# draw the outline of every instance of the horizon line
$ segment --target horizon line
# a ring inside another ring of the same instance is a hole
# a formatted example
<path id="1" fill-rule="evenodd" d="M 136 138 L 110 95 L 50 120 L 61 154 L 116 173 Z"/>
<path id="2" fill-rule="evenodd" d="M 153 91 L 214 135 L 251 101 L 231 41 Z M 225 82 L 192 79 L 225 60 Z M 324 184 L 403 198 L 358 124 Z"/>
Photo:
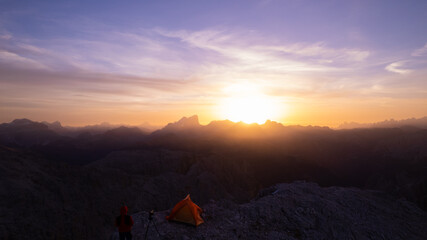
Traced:
<path id="1" fill-rule="evenodd" d="M 214 122 L 221 122 L 228 121 L 237 124 L 253 125 L 257 125 L 261 126 L 266 124 L 268 122 L 272 122 L 280 124 L 284 126 L 320 127 L 327 127 L 333 129 L 345 129 L 344 125 L 364 125 L 366 128 L 373 127 L 368 125 L 373 125 L 381 123 L 394 122 L 398 123 L 403 121 L 416 120 L 422 120 L 427 118 L 427 115 L 418 118 L 414 117 L 400 119 L 388 118 L 381 121 L 371 122 L 359 122 L 351 121 L 349 122 L 345 121 L 337 126 L 324 125 L 308 124 L 307 125 L 301 124 L 287 124 L 283 122 L 269 119 L 262 123 L 252 122 L 254 123 L 247 123 L 243 121 L 238 121 L 238 122 L 227 119 L 218 119 L 212 120 L 205 124 L 200 123 L 199 119 L 197 114 L 189 116 L 183 116 L 178 120 L 166 123 L 167 124 L 154 124 L 146 121 L 138 124 L 116 123 L 112 123 L 104 121 L 102 122 L 83 125 L 73 125 L 63 124 L 61 121 L 57 120 L 49 122 L 45 120 L 39 121 L 35 120 L 25 117 L 19 118 L 15 118 L 9 122 L 4 122 L 0 123 L 0 124 L 4 124 L 11 123 L 16 120 L 21 120 L 25 119 L 34 122 L 43 123 L 47 123 L 52 124 L 57 122 L 61 124 L 62 127 L 69 128 L 80 128 L 94 126 L 106 125 L 110 125 L 110 127 L 132 127 L 145 128 L 153 131 L 161 129 L 167 126 L 178 122 L 184 119 L 188 119 L 190 118 L 197 117 L 197 123 L 201 126 L 207 126 Z"/>

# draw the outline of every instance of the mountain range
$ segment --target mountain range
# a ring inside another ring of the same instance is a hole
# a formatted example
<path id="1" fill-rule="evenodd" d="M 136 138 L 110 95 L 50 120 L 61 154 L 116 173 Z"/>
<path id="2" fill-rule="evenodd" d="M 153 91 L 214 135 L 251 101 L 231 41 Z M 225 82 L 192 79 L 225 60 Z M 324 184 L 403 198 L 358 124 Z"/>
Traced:
<path id="1" fill-rule="evenodd" d="M 323 204 L 331 204 L 340 216 L 345 213 L 344 222 L 363 221 L 354 214 L 370 206 L 375 206 L 372 211 L 383 219 L 390 219 L 377 224 L 368 212 L 366 217 L 374 226 L 362 225 L 355 233 L 354 238 L 363 237 L 361 229 L 367 229 L 400 239 L 411 238 L 420 240 L 419 235 L 410 232 L 420 228 L 415 224 L 413 229 L 391 218 L 396 215 L 410 222 L 427 223 L 425 212 L 427 206 L 427 130 L 418 126 L 334 130 L 326 127 L 303 126 L 286 126 L 269 120 L 263 125 L 239 123 L 228 121 L 214 121 L 207 125 L 201 125 L 195 115 L 167 125 L 163 128 L 152 132 L 145 131 L 135 127 L 122 126 L 102 131 L 81 131 L 64 133 L 59 123 L 51 125 L 20 118 L 9 123 L 0 124 L 0 223 L 0 239 L 79 239 L 108 238 L 114 231 L 112 221 L 123 201 L 127 204 L 136 218 L 144 216 L 149 210 L 154 209 L 164 215 L 178 201 L 189 193 L 194 201 L 207 211 L 207 227 L 210 221 L 213 228 L 225 226 L 215 222 L 222 216 L 237 215 L 236 209 L 246 209 L 249 213 L 239 212 L 240 216 L 248 219 L 241 224 L 232 224 L 224 233 L 242 232 L 258 225 L 258 230 L 254 230 L 260 240 L 264 238 L 261 232 L 268 230 L 273 238 L 286 239 L 308 238 L 315 236 L 322 238 L 351 238 L 347 230 L 320 231 L 318 227 L 339 223 L 325 223 L 323 214 L 316 218 L 320 225 L 313 225 L 319 235 L 310 235 L 310 228 L 284 228 L 285 233 L 277 230 L 281 227 L 265 228 L 270 221 L 286 222 L 285 218 L 291 219 L 293 215 L 285 214 L 275 220 L 262 214 L 259 224 L 251 213 L 255 209 L 270 209 L 273 203 L 281 204 L 283 196 L 294 202 L 294 208 L 315 209 L 317 213 Z M 272 187 L 287 182 L 290 189 L 297 189 L 289 195 L 271 195 Z M 215 231 L 204 230 L 198 235 L 177 229 L 168 231 L 171 235 L 175 231 L 189 238 L 215 235 Z M 309 191 L 327 196 L 316 203 L 305 200 Z M 355 201 L 347 206 L 357 211 L 348 213 L 338 206 L 348 204 L 341 198 Z M 397 235 L 387 235 L 391 230 L 384 225 L 401 226 Z M 135 228 L 136 233 L 142 231 L 145 222 L 141 220 Z M 267 190 L 271 196 L 267 206 L 262 198 Z M 302 185 L 301 189 L 295 181 L 311 182 L 319 185 Z M 404 211 L 415 212 L 417 217 L 411 218 Z M 382 197 L 374 197 L 372 190 L 379 191 Z M 393 201 L 402 201 L 401 205 L 393 205 Z M 309 219 L 300 218 L 301 224 Z M 287 213 L 296 209 L 286 208 Z M 226 235 L 237 239 L 238 235 Z"/>

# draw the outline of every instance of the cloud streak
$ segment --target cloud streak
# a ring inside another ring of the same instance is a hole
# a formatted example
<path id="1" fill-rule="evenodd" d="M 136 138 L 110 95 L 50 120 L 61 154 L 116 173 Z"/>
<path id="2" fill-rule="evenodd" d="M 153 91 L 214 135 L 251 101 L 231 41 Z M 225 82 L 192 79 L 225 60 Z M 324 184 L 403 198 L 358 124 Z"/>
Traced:
<path id="1" fill-rule="evenodd" d="M 411 55 L 415 57 L 427 56 L 427 43 L 421 48 L 417 49 L 413 51 Z"/>
<path id="2" fill-rule="evenodd" d="M 394 62 L 386 66 L 385 69 L 391 72 L 402 74 L 407 74 L 413 72 L 409 69 L 405 69 L 404 67 L 405 65 L 405 61 L 397 61 L 399 62 Z"/>
<path id="3" fill-rule="evenodd" d="M 412 78 L 404 81 L 395 79 L 386 75 L 413 76 L 424 68 L 420 65 L 425 47 L 414 51 L 411 59 L 402 57 L 396 61 L 379 64 L 375 51 L 359 48 L 332 48 L 325 42 L 288 42 L 273 38 L 254 31 L 235 31 L 211 28 L 199 31 L 156 29 L 95 32 L 85 39 L 73 38 L 25 39 L 8 34 L 0 38 L 0 65 L 1 103 L 9 108 L 30 109 L 54 108 L 56 106 L 75 108 L 121 109 L 119 107 L 143 110 L 150 110 L 210 106 L 225 96 L 221 90 L 232 84 L 239 83 L 244 84 L 249 83 L 258 86 L 262 92 L 282 101 L 308 102 L 313 100 L 332 99 L 390 98 L 395 97 L 403 98 L 411 91 L 417 96 L 424 94 L 417 88 L 420 77 Z"/>
<path id="4" fill-rule="evenodd" d="M 279 71 L 284 73 L 295 72 L 330 71 L 343 70 L 329 64 L 335 61 L 351 63 L 364 61 L 370 55 L 369 51 L 354 49 L 335 49 L 329 48 L 323 43 L 315 43 L 313 44 L 299 43 L 284 45 L 276 45 L 272 44 L 264 45 L 265 39 L 243 33 L 230 33 L 226 31 L 216 30 L 208 30 L 192 32 L 182 31 L 169 31 L 159 29 L 155 30 L 161 35 L 172 38 L 176 38 L 192 47 L 211 51 L 227 59 L 236 61 L 240 64 L 244 64 L 257 69 L 264 69 L 267 71 Z"/>
<path id="5" fill-rule="evenodd" d="M 269 45 L 262 42 L 266 40 L 255 33 L 242 31 L 234 33 L 225 30 L 181 31 L 171 31 L 156 29 L 133 32 L 100 32 L 87 39 L 52 39 L 44 40 L 14 39 L 14 41 L 4 40 L 0 46 L 2 50 L 0 60 L 5 67 L 7 65 L 17 69 L 45 69 L 51 71 L 40 72 L 40 82 L 47 81 L 53 77 L 47 75 L 57 72 L 65 73 L 59 78 L 58 83 L 66 81 L 80 81 L 77 79 L 90 79 L 88 72 L 99 76 L 94 79 L 102 79 L 104 83 L 123 82 L 128 83 L 133 79 L 157 79 L 148 83 L 141 81 L 149 88 L 153 86 L 168 86 L 168 82 L 161 83 L 167 79 L 172 79 L 177 82 L 182 81 L 192 81 L 195 85 L 200 84 L 199 88 L 206 88 L 213 83 L 220 85 L 235 81 L 258 81 L 287 82 L 288 86 L 303 87 L 308 78 L 297 83 L 285 79 L 302 78 L 297 75 L 324 74 L 336 72 L 348 71 L 348 67 L 366 60 L 370 51 L 353 49 L 337 49 L 329 48 L 323 43 L 306 44 L 300 43 L 284 45 Z M 111 79 L 109 75 L 127 76 Z M 7 70 L 3 69 L 3 76 L 10 74 Z M 336 66 L 334 62 L 340 62 L 341 66 Z M 25 77 L 21 75 L 21 81 L 25 81 Z M 80 77 L 79 73 L 86 73 Z"/>

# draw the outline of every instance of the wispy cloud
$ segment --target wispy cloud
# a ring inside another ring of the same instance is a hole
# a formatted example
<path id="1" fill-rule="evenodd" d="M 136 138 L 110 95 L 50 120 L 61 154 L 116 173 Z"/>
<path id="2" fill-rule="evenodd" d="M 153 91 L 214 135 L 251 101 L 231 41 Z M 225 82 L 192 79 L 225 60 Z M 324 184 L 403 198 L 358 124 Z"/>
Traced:
<path id="1" fill-rule="evenodd" d="M 89 39 L 55 39 L 42 41 L 38 40 L 16 40 L 3 44 L 3 49 L 7 49 L 7 53 L 15 55 L 3 56 L 3 61 L 33 60 L 52 69 L 63 69 L 72 68 L 83 69 L 87 71 L 122 73 L 147 77 L 187 78 L 197 76 L 214 74 L 217 78 L 218 70 L 222 72 L 270 74 L 275 73 L 280 74 L 341 71 L 348 70 L 349 65 L 353 68 L 357 64 L 366 60 L 370 54 L 368 50 L 352 49 L 336 49 L 327 47 L 325 43 L 314 43 L 268 44 L 270 40 L 249 31 L 232 32 L 225 30 L 219 30 L 211 29 L 199 31 L 173 31 L 158 29 L 133 32 L 102 32 Z"/>
<path id="2" fill-rule="evenodd" d="M 37 61 L 30 58 L 25 57 L 9 51 L 0 49 L 0 64 L 5 65 L 10 67 L 17 66 L 24 66 L 27 68 L 45 69 L 46 67 L 45 65 Z"/>
<path id="3" fill-rule="evenodd" d="M 411 55 L 417 57 L 423 56 L 427 56 L 427 43 L 421 48 L 417 49 L 414 51 L 413 51 Z"/>
<path id="4" fill-rule="evenodd" d="M 353 68 L 369 56 L 369 51 L 354 49 L 336 49 L 327 47 L 325 43 L 317 43 L 269 44 L 270 39 L 260 36 L 257 32 L 209 29 L 200 31 L 187 31 L 183 30 L 175 31 L 155 29 L 151 30 L 99 32 L 86 39 L 65 38 L 44 40 L 34 39 L 15 39 L 11 41 L 5 41 L 0 48 L 7 49 L 0 60 L 5 64 L 11 64 L 16 68 L 24 69 L 32 65 L 42 67 L 53 72 L 63 72 L 71 77 L 62 76 L 58 82 L 75 81 L 79 79 L 89 79 L 76 73 L 92 73 L 103 78 L 105 83 L 109 82 L 110 76 L 128 76 L 116 78 L 112 82 L 128 82 L 131 75 L 145 79 L 156 79 L 157 84 L 167 86 L 165 79 L 172 79 L 177 82 L 192 82 L 193 87 L 207 90 L 207 94 L 213 94 L 225 84 L 235 81 L 259 81 L 268 82 L 273 86 L 279 84 L 285 84 L 289 90 L 294 89 L 311 88 L 313 84 L 307 82 L 316 82 L 318 77 L 310 78 L 309 75 L 322 75 L 339 72 L 348 72 L 350 66 Z M 154 82 L 145 83 L 147 88 L 154 86 Z M 46 76 L 46 73 L 41 73 L 40 76 Z"/>
<path id="5" fill-rule="evenodd" d="M 406 62 L 404 61 L 397 61 L 399 62 L 394 62 L 386 66 L 385 69 L 391 72 L 402 74 L 407 74 L 411 72 L 413 72 L 409 69 L 405 69 L 404 67 Z"/>
<path id="6" fill-rule="evenodd" d="M 238 64 L 244 64 L 249 67 L 253 64 L 253 68 L 259 70 L 264 69 L 269 72 L 274 71 L 280 71 L 284 73 L 295 72 L 327 71 L 342 70 L 329 63 L 335 62 L 359 62 L 365 60 L 370 54 L 368 50 L 348 49 L 335 49 L 326 47 L 325 43 L 318 43 L 310 44 L 304 43 L 284 44 L 280 45 L 263 43 L 268 39 L 245 33 L 232 33 L 222 30 L 208 30 L 192 32 L 184 31 L 169 31 L 157 29 L 158 33 L 167 37 L 176 38 L 192 47 L 211 51 L 220 55 L 228 59 L 238 61 Z"/>
<path id="7" fill-rule="evenodd" d="M 12 38 L 12 35 L 9 33 L 4 32 L 0 32 L 0 39 L 4 40 L 8 40 Z"/>
<path id="8" fill-rule="evenodd" d="M 313 57 L 318 58 L 319 62 L 330 63 L 338 61 L 345 61 L 358 62 L 366 60 L 369 56 L 370 52 L 366 50 L 352 49 L 345 49 L 347 48 L 340 49 L 336 49 L 327 47 L 325 43 L 320 42 L 312 44 L 304 43 L 297 43 L 288 45 L 278 46 L 259 46 L 258 49 L 277 51 L 293 55 L 307 57 Z"/>
<path id="9" fill-rule="evenodd" d="M 1 102 L 10 106 L 23 107 L 27 101 L 39 106 L 53 106 L 57 104 L 78 107 L 85 103 L 84 107 L 115 108 L 122 106 L 144 109 L 197 106 L 201 104 L 208 106 L 213 104 L 224 95 L 220 90 L 234 83 L 251 83 L 260 87 L 263 92 L 275 98 L 304 100 L 309 99 L 342 98 L 370 96 L 391 96 L 397 92 L 392 90 L 396 85 L 408 92 L 413 86 L 401 87 L 402 81 L 391 81 L 386 84 L 381 84 L 385 76 L 378 76 L 386 71 L 377 68 L 374 54 L 369 49 L 349 48 L 333 48 L 325 42 L 286 42 L 251 31 L 232 31 L 225 29 L 209 29 L 198 31 L 154 29 L 130 31 L 113 31 L 97 32 L 84 39 L 69 38 L 35 39 L 20 39 L 15 37 L 2 39 L 0 43 L 0 82 L 3 86 Z M 412 73 L 414 67 L 411 61 L 402 60 L 387 64 L 385 70 L 401 74 Z M 379 73 L 369 73 L 368 68 L 375 68 Z"/>

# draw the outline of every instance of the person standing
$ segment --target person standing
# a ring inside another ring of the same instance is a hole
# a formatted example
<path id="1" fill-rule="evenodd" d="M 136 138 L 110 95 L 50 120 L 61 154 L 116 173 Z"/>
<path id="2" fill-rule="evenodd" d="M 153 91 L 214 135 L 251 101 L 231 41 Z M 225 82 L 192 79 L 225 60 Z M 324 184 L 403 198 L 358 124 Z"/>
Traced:
<path id="1" fill-rule="evenodd" d="M 116 219 L 115 224 L 118 229 L 120 240 L 131 240 L 132 238 L 131 231 L 132 225 L 133 227 L 134 222 L 131 216 L 127 215 L 128 210 L 127 206 L 123 205 L 120 209 L 120 216 L 116 217 Z"/>

